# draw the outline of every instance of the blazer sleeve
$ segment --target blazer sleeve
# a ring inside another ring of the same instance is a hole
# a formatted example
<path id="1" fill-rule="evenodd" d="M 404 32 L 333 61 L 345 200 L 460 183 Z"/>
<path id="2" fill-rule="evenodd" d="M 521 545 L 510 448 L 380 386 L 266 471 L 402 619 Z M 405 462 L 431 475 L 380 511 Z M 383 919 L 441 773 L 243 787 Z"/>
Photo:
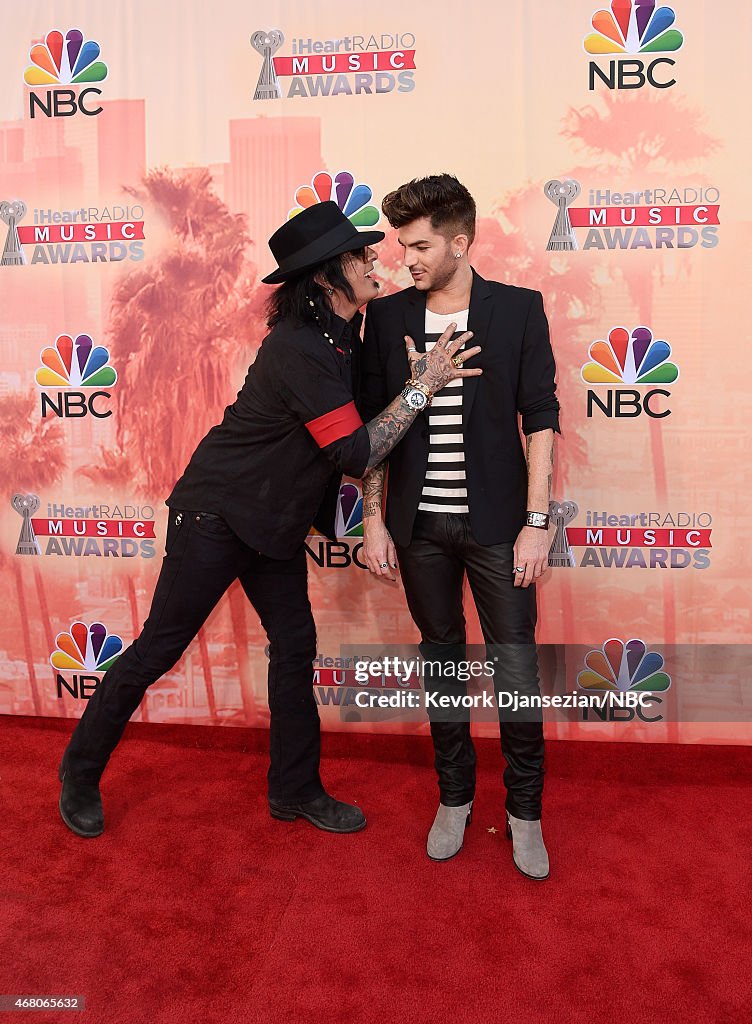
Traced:
<path id="1" fill-rule="evenodd" d="M 550 341 L 549 329 L 541 293 L 534 291 L 529 309 L 523 338 L 517 394 L 517 406 L 522 419 L 522 431 L 526 435 L 545 429 L 551 429 L 560 433 L 559 418 L 559 403 L 556 397 L 556 368 Z"/>
<path id="2" fill-rule="evenodd" d="M 383 326 L 378 308 L 378 299 L 367 306 L 365 329 L 361 355 L 361 376 L 358 408 L 363 421 L 367 423 L 384 410 L 394 397 L 387 394 L 383 354 Z"/>

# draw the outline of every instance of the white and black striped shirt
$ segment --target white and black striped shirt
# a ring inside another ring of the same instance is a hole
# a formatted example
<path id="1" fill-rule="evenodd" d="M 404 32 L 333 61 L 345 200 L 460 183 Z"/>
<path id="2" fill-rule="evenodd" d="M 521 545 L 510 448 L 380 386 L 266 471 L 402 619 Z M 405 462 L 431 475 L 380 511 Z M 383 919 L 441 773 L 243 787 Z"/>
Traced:
<path id="1" fill-rule="evenodd" d="M 418 510 L 433 512 L 468 513 L 464 444 L 462 421 L 463 381 L 459 379 L 449 383 L 435 396 L 428 411 L 429 427 L 429 462 Z M 468 309 L 449 314 L 437 314 L 426 309 L 425 331 L 426 335 L 426 351 L 430 351 L 451 322 L 457 323 L 456 337 L 467 330 Z"/>

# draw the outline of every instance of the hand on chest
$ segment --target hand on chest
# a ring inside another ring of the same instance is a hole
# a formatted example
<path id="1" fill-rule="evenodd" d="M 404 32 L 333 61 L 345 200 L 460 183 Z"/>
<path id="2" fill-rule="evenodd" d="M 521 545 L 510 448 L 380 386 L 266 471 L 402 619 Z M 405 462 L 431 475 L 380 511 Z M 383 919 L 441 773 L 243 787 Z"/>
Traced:
<path id="1" fill-rule="evenodd" d="M 481 388 L 488 383 L 486 379 L 488 374 L 497 381 L 500 376 L 510 380 L 516 380 L 518 376 L 521 340 L 498 323 L 491 323 L 480 337 L 467 314 L 464 322 L 467 326 L 459 325 L 453 337 L 468 330 L 473 331 L 473 337 L 468 344 L 472 346 L 480 345 L 483 351 L 466 362 L 466 368 L 483 367 L 483 376 L 473 379 Z M 404 335 L 412 337 L 419 352 L 430 351 L 443 332 L 444 327 L 434 322 L 429 325 L 434 329 L 411 333 L 403 326 L 403 334 L 397 337 L 390 345 L 384 369 L 391 385 L 404 379 L 409 370 L 409 364 L 405 350 Z"/>

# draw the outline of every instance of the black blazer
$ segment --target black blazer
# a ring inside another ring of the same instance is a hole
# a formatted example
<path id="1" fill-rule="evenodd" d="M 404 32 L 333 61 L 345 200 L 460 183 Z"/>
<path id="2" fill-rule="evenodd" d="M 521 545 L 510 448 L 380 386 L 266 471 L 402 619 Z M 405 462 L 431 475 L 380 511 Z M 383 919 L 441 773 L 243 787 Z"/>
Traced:
<path id="1" fill-rule="evenodd" d="M 483 546 L 514 541 L 523 525 L 527 502 L 527 471 L 519 429 L 519 414 L 524 435 L 548 428 L 559 431 L 558 404 L 555 393 L 555 366 L 541 292 L 484 280 L 474 270 L 467 329 L 474 333 L 469 345 L 480 344 L 482 352 L 465 363 L 466 367 L 482 366 L 483 376 L 465 378 L 463 386 L 463 421 L 469 513 L 474 539 Z M 425 351 L 425 295 L 413 288 L 369 303 L 362 354 L 362 374 L 358 404 L 363 420 L 367 423 L 399 394 L 410 375 L 404 336 L 412 337 L 419 351 Z M 388 457 L 389 464 L 386 524 L 396 544 L 409 545 L 428 464 L 429 436 L 427 413 L 421 413 Z"/>

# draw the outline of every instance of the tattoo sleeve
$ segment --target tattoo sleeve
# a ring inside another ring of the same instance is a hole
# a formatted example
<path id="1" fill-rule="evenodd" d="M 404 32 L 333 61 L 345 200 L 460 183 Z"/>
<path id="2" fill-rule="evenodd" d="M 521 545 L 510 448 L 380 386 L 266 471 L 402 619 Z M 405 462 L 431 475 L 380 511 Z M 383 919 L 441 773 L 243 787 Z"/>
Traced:
<path id="1" fill-rule="evenodd" d="M 386 462 L 382 462 L 363 477 L 363 519 L 380 516 L 381 512 L 384 482 L 386 471 Z"/>
<path id="2" fill-rule="evenodd" d="M 416 410 L 411 410 L 399 395 L 383 412 L 366 424 L 371 446 L 371 452 L 366 469 L 366 475 L 382 462 L 413 422 L 417 414 Z"/>

